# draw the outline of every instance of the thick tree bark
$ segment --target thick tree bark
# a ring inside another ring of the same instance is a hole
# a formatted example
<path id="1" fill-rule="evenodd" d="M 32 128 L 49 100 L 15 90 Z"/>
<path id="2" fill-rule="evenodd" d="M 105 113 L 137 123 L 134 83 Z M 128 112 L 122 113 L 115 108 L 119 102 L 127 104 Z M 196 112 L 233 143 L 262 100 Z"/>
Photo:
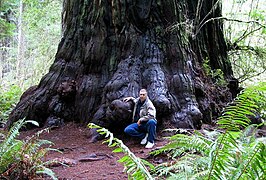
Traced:
<path id="1" fill-rule="evenodd" d="M 216 0 L 183 0 L 179 1 L 175 0 L 108 0 L 104 1 L 94 0 L 65 0 L 63 11 L 63 37 L 59 45 L 54 64 L 51 67 L 49 73 L 44 76 L 39 85 L 26 91 L 21 100 L 10 115 L 9 124 L 23 117 L 38 120 L 41 124 L 65 121 L 75 121 L 84 123 L 93 122 L 111 129 L 119 131 L 131 121 L 131 113 L 132 105 L 121 101 L 122 97 L 131 96 L 137 97 L 140 88 L 146 88 L 150 98 L 157 109 L 157 117 L 160 127 L 201 128 L 202 121 L 209 122 L 218 115 L 225 103 L 231 100 L 232 94 L 229 88 L 217 83 L 217 77 L 209 76 L 203 68 L 206 59 L 209 63 L 210 72 L 220 69 L 226 82 L 234 85 L 233 76 L 230 64 L 227 60 L 227 49 L 222 30 L 222 24 L 221 20 L 206 21 L 212 18 L 221 16 L 221 4 Z"/>

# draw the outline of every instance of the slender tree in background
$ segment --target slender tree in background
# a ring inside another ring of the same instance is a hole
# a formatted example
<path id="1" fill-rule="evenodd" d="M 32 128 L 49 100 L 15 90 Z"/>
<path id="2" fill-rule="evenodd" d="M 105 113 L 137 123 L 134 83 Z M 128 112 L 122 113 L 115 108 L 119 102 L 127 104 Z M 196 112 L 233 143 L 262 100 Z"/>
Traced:
<path id="1" fill-rule="evenodd" d="M 8 126 L 19 119 L 24 117 L 35 120 L 42 124 L 52 124 L 64 121 L 75 121 L 83 123 L 93 122 L 99 125 L 112 129 L 123 128 L 130 120 L 131 104 L 120 101 L 124 96 L 137 96 L 140 88 L 147 88 L 150 97 L 157 109 L 158 121 L 161 127 L 201 128 L 202 121 L 209 123 L 217 116 L 224 106 L 228 102 L 235 96 L 238 85 L 234 78 L 230 64 L 227 58 L 227 47 L 223 35 L 221 20 L 210 20 L 221 15 L 221 2 L 217 0 L 134 0 L 108 0 L 104 1 L 98 0 L 64 0 L 63 5 L 62 20 L 63 36 L 59 45 L 55 60 L 49 71 L 42 79 L 38 86 L 29 88 L 22 96 L 20 101 L 9 116 Z"/>
<path id="2" fill-rule="evenodd" d="M 20 72 L 21 68 L 21 65 L 23 61 L 24 57 L 25 50 L 24 49 L 25 44 L 24 41 L 24 37 L 22 25 L 23 23 L 22 24 L 23 18 L 23 2 L 24 1 L 20 0 L 19 5 L 19 9 L 18 26 L 18 51 L 17 56 L 16 73 L 16 78 L 19 79 L 22 73 Z M 21 87 L 21 84 L 20 85 Z"/>
<path id="3" fill-rule="evenodd" d="M 0 86 L 3 85 L 1 81 L 5 73 L 11 71 L 12 67 L 11 63 L 7 60 L 9 56 L 8 52 L 14 43 L 14 38 L 12 38 L 13 33 L 16 28 L 16 22 L 14 16 L 14 12 L 13 10 L 15 6 L 13 2 L 14 1 L 8 2 L 4 0 L 0 0 Z"/>

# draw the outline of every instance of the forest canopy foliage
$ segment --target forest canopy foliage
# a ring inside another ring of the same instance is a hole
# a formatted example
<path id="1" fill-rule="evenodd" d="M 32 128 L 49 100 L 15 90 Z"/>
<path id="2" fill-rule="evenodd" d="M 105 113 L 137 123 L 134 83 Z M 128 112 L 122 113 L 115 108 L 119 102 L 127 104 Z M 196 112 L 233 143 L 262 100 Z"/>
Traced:
<path id="1" fill-rule="evenodd" d="M 224 7 L 223 5 L 224 33 L 226 38 L 229 46 L 229 58 L 234 70 L 234 74 L 241 84 L 245 86 L 249 84 L 260 81 L 265 81 L 266 75 L 266 51 L 265 47 L 266 43 L 266 13 L 265 9 L 266 5 L 266 2 L 262 0 L 225 0 L 223 1 Z"/>

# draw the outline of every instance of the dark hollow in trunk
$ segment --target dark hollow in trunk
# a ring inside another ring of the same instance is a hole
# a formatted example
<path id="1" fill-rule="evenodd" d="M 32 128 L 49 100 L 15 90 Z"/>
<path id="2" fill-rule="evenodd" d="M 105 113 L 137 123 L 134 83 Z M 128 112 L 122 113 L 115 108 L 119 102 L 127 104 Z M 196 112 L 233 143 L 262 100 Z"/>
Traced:
<path id="1" fill-rule="evenodd" d="M 157 110 L 157 119 L 160 127 L 201 128 L 202 122 L 209 123 L 220 113 L 223 106 L 235 96 L 233 90 L 237 89 L 237 83 L 234 79 L 230 64 L 227 59 L 227 47 L 223 35 L 222 24 L 220 20 L 207 21 L 210 19 L 221 16 L 221 4 L 213 0 L 178 0 L 138 0 L 134 1 L 122 0 L 91 1 L 87 0 L 65 0 L 62 15 L 63 36 L 58 48 L 54 63 L 50 68 L 49 73 L 44 76 L 38 86 L 31 88 L 24 93 L 20 101 L 10 115 L 8 125 L 21 118 L 33 119 L 44 125 L 69 121 L 74 121 L 86 124 L 92 122 L 108 128 L 112 131 L 121 131 L 127 124 L 131 122 L 132 104 L 122 102 L 123 97 L 132 96 L 137 97 L 141 88 L 147 88 L 149 96 Z M 223 72 L 215 76 L 210 75 L 218 71 Z M 221 84 L 219 80 L 224 80 L 228 85 Z"/>

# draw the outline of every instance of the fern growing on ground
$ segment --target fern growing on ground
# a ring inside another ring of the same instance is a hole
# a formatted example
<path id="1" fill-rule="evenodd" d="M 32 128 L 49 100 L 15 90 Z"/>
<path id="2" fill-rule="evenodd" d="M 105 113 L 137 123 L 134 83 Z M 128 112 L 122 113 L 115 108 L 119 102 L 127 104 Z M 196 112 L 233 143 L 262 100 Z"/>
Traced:
<path id="1" fill-rule="evenodd" d="M 196 130 L 194 135 L 177 134 L 169 138 L 171 143 L 156 151 L 152 154 L 168 153 L 168 155 L 172 157 L 172 161 L 158 166 L 156 168 L 157 175 L 160 177 L 166 177 L 169 179 L 265 179 L 266 165 L 265 157 L 266 153 L 265 145 L 266 137 L 257 138 L 254 136 L 258 125 L 249 125 L 251 120 L 246 116 L 254 115 L 254 112 L 260 112 L 265 111 L 266 87 L 265 83 L 257 87 L 251 87 L 242 92 L 236 99 L 232 105 L 226 108 L 223 115 L 219 117 L 218 122 L 220 129 L 216 131 L 212 132 L 203 131 L 204 133 L 197 132 Z"/>
<path id="2" fill-rule="evenodd" d="M 29 121 L 19 120 L 12 126 L 10 130 L 7 134 L 4 132 L 0 132 L 1 137 L 0 142 L 0 179 L 30 179 L 38 177 L 39 174 L 45 174 L 49 176 L 53 179 L 57 179 L 53 171 L 46 167 L 50 162 L 44 162 L 42 158 L 46 155 L 47 152 L 54 149 L 44 148 L 43 145 L 51 145 L 52 142 L 45 140 L 40 140 L 39 135 L 44 132 L 48 131 L 48 129 L 45 129 L 38 132 L 24 141 L 16 139 L 19 134 L 19 129 L 28 123 L 31 123 L 38 126 L 38 123 L 34 121 Z"/>
<path id="3" fill-rule="evenodd" d="M 112 133 L 108 130 L 89 122 L 88 127 L 91 128 L 97 128 L 97 130 L 100 134 L 105 135 L 106 138 L 110 138 L 103 143 L 108 143 L 109 148 L 110 147 L 118 147 L 112 151 L 115 153 L 122 152 L 126 155 L 121 158 L 120 158 L 118 162 L 123 163 L 125 167 L 125 169 L 129 179 L 139 179 L 137 180 L 146 179 L 152 180 L 153 178 L 148 170 L 146 166 L 148 166 L 150 169 L 154 169 L 154 166 L 148 162 L 139 158 L 133 154 L 125 144 L 120 140 L 116 138 L 114 138 Z"/>

